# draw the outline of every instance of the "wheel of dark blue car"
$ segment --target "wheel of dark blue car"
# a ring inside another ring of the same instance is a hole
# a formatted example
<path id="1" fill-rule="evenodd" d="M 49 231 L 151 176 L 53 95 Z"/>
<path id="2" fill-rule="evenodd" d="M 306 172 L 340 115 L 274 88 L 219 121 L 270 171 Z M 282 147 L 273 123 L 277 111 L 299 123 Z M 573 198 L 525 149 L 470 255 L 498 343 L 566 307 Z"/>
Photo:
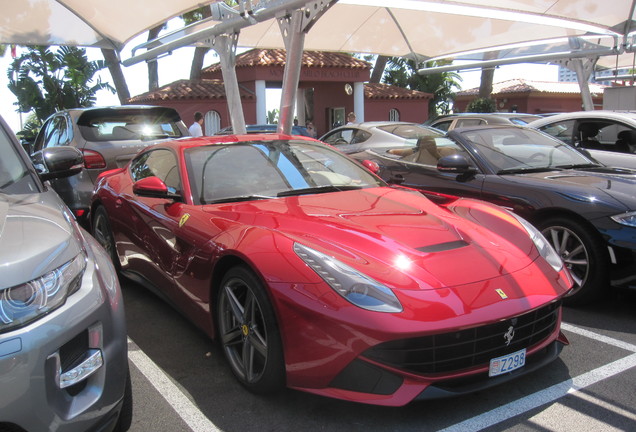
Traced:
<path id="1" fill-rule="evenodd" d="M 282 344 L 273 309 L 264 288 L 253 272 L 240 265 L 229 270 L 223 279 L 218 296 L 217 307 L 218 335 L 226 358 L 232 371 L 241 383 L 252 392 L 261 394 L 273 392 L 284 386 L 285 375 Z"/>
<path id="2" fill-rule="evenodd" d="M 116 252 L 114 238 L 110 224 L 110 221 L 107 212 L 103 206 L 98 206 L 95 210 L 92 220 L 92 233 L 95 238 L 104 248 L 108 254 L 118 272 L 120 268 L 119 259 Z"/>
<path id="3" fill-rule="evenodd" d="M 539 225 L 539 229 L 561 257 L 572 276 L 575 282 L 573 290 L 566 297 L 565 302 L 571 305 L 589 303 L 600 297 L 609 284 L 609 263 L 603 242 L 596 233 L 579 222 L 561 217 L 554 217 L 542 221 Z"/>

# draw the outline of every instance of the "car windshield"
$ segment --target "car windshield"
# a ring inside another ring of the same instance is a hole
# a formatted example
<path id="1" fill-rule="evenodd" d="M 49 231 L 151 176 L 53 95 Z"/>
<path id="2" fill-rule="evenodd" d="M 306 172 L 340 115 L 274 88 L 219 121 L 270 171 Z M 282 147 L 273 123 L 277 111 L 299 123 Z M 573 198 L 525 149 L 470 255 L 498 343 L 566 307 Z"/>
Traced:
<path id="1" fill-rule="evenodd" d="M 573 148 L 547 135 L 533 129 L 517 128 L 486 128 L 463 131 L 459 134 L 493 167 L 494 171 L 502 173 L 515 171 L 555 169 L 575 167 L 593 166 L 598 165 L 594 160 L 585 156 Z"/>
<path id="2" fill-rule="evenodd" d="M 23 160 L 17 152 L 17 150 L 7 132 L 4 128 L 0 127 L 0 153 L 2 156 L 0 159 L 0 192 L 7 194 L 14 194 L 33 193 L 39 190 L 34 180 L 31 176 Z"/>
<path id="3" fill-rule="evenodd" d="M 150 109 L 123 109 L 117 110 L 109 108 L 90 110 L 82 114 L 78 120 L 78 125 L 82 135 L 85 140 L 94 142 L 136 140 L 159 138 L 176 138 L 184 136 L 177 125 L 181 120 L 176 111 L 159 107 Z"/>
<path id="4" fill-rule="evenodd" d="M 200 204 L 281 197 L 286 196 L 339 191 L 381 186 L 385 185 L 382 181 L 339 152 L 323 145 L 299 141 L 276 140 L 278 141 L 256 141 L 195 147 L 186 150 L 185 159 L 194 200 Z"/>

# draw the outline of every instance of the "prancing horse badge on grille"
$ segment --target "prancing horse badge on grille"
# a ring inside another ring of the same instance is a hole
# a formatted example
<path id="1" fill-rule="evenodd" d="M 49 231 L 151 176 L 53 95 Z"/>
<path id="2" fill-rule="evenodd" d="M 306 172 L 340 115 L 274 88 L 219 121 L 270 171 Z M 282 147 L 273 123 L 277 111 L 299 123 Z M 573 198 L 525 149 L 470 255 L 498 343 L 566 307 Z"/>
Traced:
<path id="1" fill-rule="evenodd" d="M 509 346 L 514 337 L 515 333 L 513 325 L 508 328 L 508 330 L 503 336 L 506 342 L 506 346 Z"/>

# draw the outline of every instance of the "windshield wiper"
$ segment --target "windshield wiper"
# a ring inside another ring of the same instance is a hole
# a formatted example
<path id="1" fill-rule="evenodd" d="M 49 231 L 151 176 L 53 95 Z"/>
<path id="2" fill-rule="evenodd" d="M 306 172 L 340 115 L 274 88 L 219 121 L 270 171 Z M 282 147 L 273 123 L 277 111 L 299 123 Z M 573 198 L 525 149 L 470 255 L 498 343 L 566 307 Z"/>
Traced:
<path id="1" fill-rule="evenodd" d="M 241 195 L 243 196 L 230 197 L 222 198 L 214 200 L 209 201 L 205 201 L 204 204 L 212 204 L 232 202 L 238 202 L 256 200 L 274 199 L 277 197 L 262 195 Z"/>
<path id="2" fill-rule="evenodd" d="M 344 191 L 351 190 L 355 190 L 362 189 L 362 186 L 352 185 L 343 185 L 339 186 L 331 185 L 321 186 L 305 188 L 289 190 L 278 193 L 276 197 L 283 197 L 299 195 L 324 193 Z"/>
<path id="3" fill-rule="evenodd" d="M 560 171 L 563 169 L 559 167 L 532 167 L 528 168 L 513 168 L 500 170 L 496 173 L 499 175 L 506 174 L 515 174 L 534 173 L 554 171 Z"/>
<path id="4" fill-rule="evenodd" d="M 592 163 L 588 163 L 584 164 L 579 164 L 561 165 L 557 166 L 557 168 L 564 169 L 573 169 L 592 168 L 596 168 L 601 166 L 603 165 Z"/>

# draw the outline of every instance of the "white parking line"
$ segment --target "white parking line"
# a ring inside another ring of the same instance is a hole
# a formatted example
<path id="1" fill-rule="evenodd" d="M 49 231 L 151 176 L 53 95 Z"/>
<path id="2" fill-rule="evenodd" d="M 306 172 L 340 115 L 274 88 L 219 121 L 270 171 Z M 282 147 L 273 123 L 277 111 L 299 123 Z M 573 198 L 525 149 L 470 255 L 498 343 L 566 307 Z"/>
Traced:
<path id="1" fill-rule="evenodd" d="M 636 354 L 632 354 L 613 362 L 525 397 L 474 417 L 462 422 L 441 430 L 440 432 L 462 432 L 477 431 L 494 425 L 559 399 L 571 393 L 576 393 L 585 388 L 606 379 L 624 372 L 636 366 Z M 564 323 L 562 329 L 593 339 L 600 342 L 625 349 L 636 353 L 636 346 L 577 327 Z"/>
<path id="2" fill-rule="evenodd" d="M 579 391 L 585 388 L 630 369 L 636 367 L 636 345 L 631 344 L 586 330 L 563 322 L 562 329 L 591 339 L 635 353 L 618 360 L 507 404 L 441 430 L 440 432 L 464 432 L 477 431 L 495 425 L 511 418 L 555 401 L 569 394 L 576 393 L 578 397 L 583 397 Z M 132 340 L 128 338 L 129 348 L 129 358 L 134 364 L 158 391 L 187 425 L 195 432 L 221 432 L 170 379 Z"/>
<path id="3" fill-rule="evenodd" d="M 128 357 L 133 363 L 164 398 L 187 425 L 195 432 L 215 432 L 220 431 L 197 407 L 169 378 L 129 337 L 128 339 L 129 350 Z"/>

